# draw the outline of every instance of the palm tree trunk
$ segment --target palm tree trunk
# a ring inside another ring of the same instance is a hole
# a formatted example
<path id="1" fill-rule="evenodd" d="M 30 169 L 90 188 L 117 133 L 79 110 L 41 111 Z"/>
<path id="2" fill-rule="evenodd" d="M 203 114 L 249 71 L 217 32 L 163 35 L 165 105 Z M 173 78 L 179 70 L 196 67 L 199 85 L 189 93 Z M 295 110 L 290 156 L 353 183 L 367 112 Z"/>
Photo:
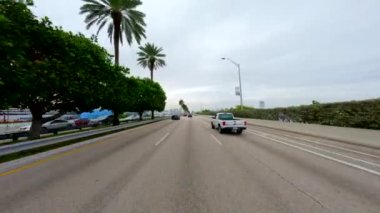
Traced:
<path id="1" fill-rule="evenodd" d="M 151 81 L 153 81 L 153 67 L 152 66 L 150 67 Z M 151 110 L 151 118 L 153 121 L 154 117 L 154 110 Z"/>
<path id="2" fill-rule="evenodd" d="M 120 35 L 120 31 L 121 17 L 117 14 L 116 13 L 113 17 L 114 31 L 113 39 L 114 43 L 115 57 L 115 65 L 119 65 L 119 47 Z"/>

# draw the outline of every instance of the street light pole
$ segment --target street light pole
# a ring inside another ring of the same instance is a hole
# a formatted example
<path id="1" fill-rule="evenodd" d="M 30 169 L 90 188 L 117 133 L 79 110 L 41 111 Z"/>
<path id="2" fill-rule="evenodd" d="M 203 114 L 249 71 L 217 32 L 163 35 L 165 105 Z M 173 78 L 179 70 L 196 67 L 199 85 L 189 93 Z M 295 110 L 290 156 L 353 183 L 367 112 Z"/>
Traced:
<path id="1" fill-rule="evenodd" d="M 231 62 L 233 64 L 238 68 L 239 83 L 239 87 L 240 103 L 240 108 L 242 111 L 243 107 L 243 103 L 242 92 L 241 79 L 240 68 L 240 64 L 234 61 L 229 58 L 222 58 L 222 60 L 227 60 Z"/>

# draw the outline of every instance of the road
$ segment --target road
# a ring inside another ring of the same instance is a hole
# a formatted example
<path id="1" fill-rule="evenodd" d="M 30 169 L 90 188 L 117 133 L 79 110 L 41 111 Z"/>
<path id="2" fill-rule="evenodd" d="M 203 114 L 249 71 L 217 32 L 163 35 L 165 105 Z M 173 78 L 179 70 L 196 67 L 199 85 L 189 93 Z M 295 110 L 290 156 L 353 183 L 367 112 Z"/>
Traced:
<path id="1" fill-rule="evenodd" d="M 265 128 L 251 127 L 241 135 L 221 134 L 211 129 L 207 118 L 196 116 L 192 118 L 183 118 L 179 121 L 168 120 L 121 132 L 98 142 L 65 152 L 40 159 L 5 172 L 0 173 L 0 212 L 121 212 L 285 212 L 380 212 L 380 150 L 372 149 Z"/>

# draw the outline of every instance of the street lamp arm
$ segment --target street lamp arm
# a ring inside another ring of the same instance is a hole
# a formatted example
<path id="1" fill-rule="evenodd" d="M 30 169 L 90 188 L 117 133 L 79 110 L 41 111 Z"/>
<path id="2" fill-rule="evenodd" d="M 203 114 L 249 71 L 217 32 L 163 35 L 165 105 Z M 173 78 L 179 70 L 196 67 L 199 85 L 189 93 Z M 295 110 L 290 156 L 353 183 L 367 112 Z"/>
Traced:
<path id="1" fill-rule="evenodd" d="M 223 60 L 227 60 L 234 64 L 237 68 L 238 69 L 239 85 L 239 89 L 240 95 L 239 93 L 240 99 L 240 108 L 243 109 L 243 105 L 242 90 L 241 80 L 240 69 L 240 64 L 232 60 L 233 59 L 222 57 L 224 58 L 220 58 Z"/>
<path id="2" fill-rule="evenodd" d="M 223 57 L 222 60 L 227 60 L 234 64 L 235 65 L 239 67 L 240 66 L 239 63 L 236 62 L 229 58 L 227 58 Z"/>

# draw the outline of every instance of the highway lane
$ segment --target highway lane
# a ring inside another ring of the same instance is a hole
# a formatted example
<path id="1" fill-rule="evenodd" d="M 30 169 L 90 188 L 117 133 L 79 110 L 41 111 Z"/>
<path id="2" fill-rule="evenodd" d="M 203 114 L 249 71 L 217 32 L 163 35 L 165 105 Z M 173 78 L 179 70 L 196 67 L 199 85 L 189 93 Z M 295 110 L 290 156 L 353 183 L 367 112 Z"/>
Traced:
<path id="1" fill-rule="evenodd" d="M 221 134 L 211 129 L 207 118 L 197 116 L 192 118 L 183 118 L 179 121 L 165 121 L 117 133 L 97 143 L 44 159 L 0 175 L 0 212 L 380 212 L 380 175 L 375 174 L 380 171 L 380 154 L 377 150 L 349 145 L 268 129 L 251 127 L 241 135 Z"/>

